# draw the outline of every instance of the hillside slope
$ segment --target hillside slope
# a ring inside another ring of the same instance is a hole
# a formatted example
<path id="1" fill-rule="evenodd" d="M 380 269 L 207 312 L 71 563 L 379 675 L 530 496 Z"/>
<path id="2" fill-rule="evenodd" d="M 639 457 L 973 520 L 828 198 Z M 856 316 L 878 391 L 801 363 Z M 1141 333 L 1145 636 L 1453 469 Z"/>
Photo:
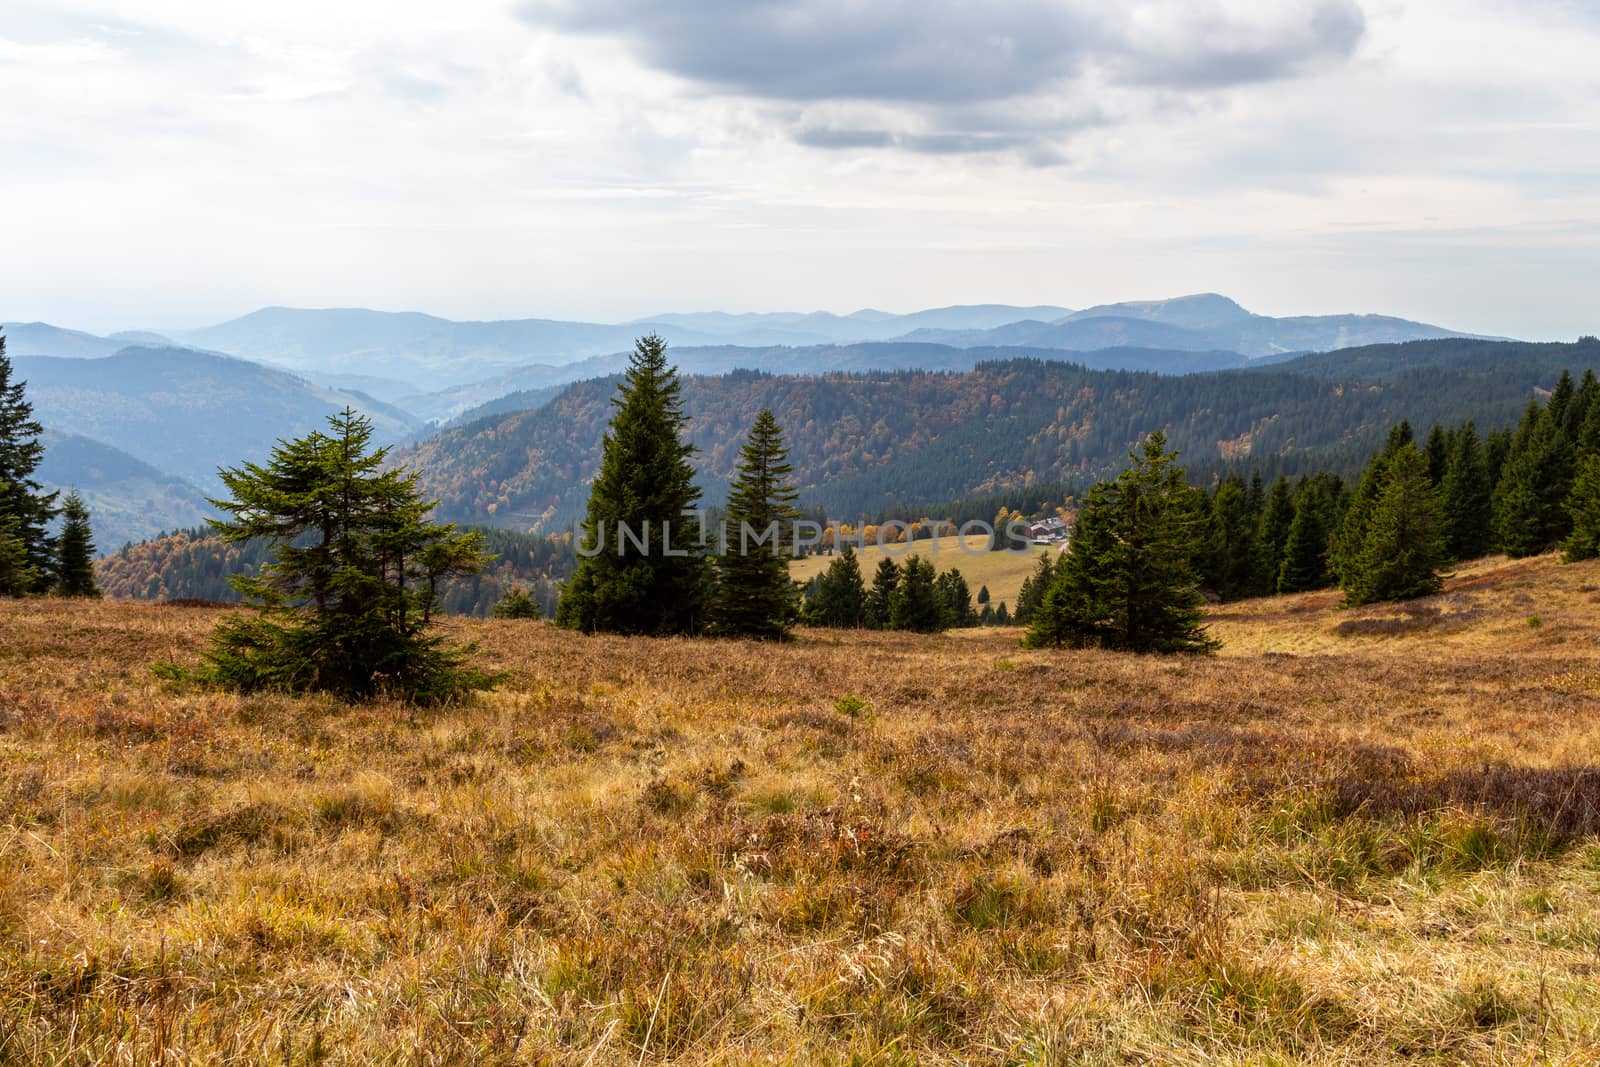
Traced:
<path id="1" fill-rule="evenodd" d="M 1431 368 L 1387 379 L 1301 373 L 1295 360 L 1275 367 L 1176 377 L 1124 371 L 1094 371 L 1068 363 L 1016 360 L 991 363 L 964 373 L 909 372 L 789 377 L 743 372 L 684 380 L 684 400 L 704 485 L 712 502 L 730 472 L 743 436 L 761 407 L 773 408 L 788 437 L 797 481 L 809 502 L 826 506 L 839 518 L 878 513 L 895 505 L 944 501 L 1047 480 L 1090 479 L 1119 468 L 1141 435 L 1163 428 L 1189 464 L 1203 466 L 1246 457 L 1270 473 L 1322 464 L 1355 469 L 1393 422 L 1407 417 L 1420 425 L 1473 419 L 1485 427 L 1514 422 L 1535 387 L 1552 385 L 1561 368 L 1600 365 L 1600 346 L 1503 346 L 1491 372 L 1450 369 L 1462 352 L 1477 360 L 1485 342 L 1441 341 Z M 537 411 L 497 415 L 449 430 L 406 450 L 400 458 L 422 471 L 424 491 L 441 499 L 446 516 L 518 527 L 565 522 L 580 512 L 594 470 L 616 383 L 604 380 L 577 384 Z"/>
<path id="2" fill-rule="evenodd" d="M 380 439 L 397 441 L 418 425 L 406 414 L 361 395 L 318 387 L 287 372 L 216 354 L 176 348 L 127 348 L 113 356 L 96 359 L 21 357 L 13 361 L 39 420 L 49 428 L 87 437 L 118 449 L 209 492 L 215 491 L 217 467 L 264 459 L 275 441 L 322 427 L 326 416 L 350 405 L 372 416 Z M 70 481 L 79 476 L 66 469 L 56 475 Z"/>
<path id="3" fill-rule="evenodd" d="M 47 429 L 42 439 L 46 449 L 36 476 L 47 488 L 65 491 L 76 488 L 89 507 L 97 547 L 103 555 L 129 543 L 143 541 L 164 531 L 196 526 L 213 511 L 197 487 L 110 446 L 80 436 Z"/>

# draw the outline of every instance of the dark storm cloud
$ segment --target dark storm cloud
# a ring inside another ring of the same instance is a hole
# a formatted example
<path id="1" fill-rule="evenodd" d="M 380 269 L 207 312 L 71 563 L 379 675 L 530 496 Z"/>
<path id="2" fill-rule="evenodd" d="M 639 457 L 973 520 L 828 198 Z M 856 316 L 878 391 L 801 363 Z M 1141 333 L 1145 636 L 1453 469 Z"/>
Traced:
<path id="1" fill-rule="evenodd" d="M 829 125 L 779 117 L 799 143 L 826 148 L 892 147 L 937 154 L 1025 150 L 1058 139 L 1084 123 L 1035 121 L 1030 128 L 971 128 L 960 113 L 1006 100 L 1018 112 L 1062 103 L 1091 78 L 1117 86 L 1201 91 L 1286 78 L 1349 57 L 1365 33 L 1365 20 L 1354 0 L 1289 0 L 1267 21 L 1230 15 L 1214 0 L 1176 0 L 1129 6 L 1068 0 L 1005 0 L 983 4 L 946 0 L 693 0 L 525 0 L 518 12 L 531 25 L 619 40 L 645 65 L 681 77 L 705 90 L 789 105 L 844 103 L 889 106 L 915 117 L 904 129 L 880 129 L 873 123 Z"/>

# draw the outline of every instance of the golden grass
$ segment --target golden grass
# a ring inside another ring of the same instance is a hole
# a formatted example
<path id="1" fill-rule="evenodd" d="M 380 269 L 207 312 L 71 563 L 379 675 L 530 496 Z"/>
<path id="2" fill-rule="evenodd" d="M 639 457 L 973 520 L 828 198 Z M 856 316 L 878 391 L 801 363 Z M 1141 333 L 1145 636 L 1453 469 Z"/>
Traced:
<path id="1" fill-rule="evenodd" d="M 167 689 L 144 669 L 156 658 L 193 659 L 218 615 L 203 609 L 56 602 L 0 603 L 0 1062 L 35 1063 L 1093 1063 L 1590 1063 L 1600 1056 L 1600 565 L 1475 564 L 1427 604 L 1337 611 L 1329 594 L 1227 606 L 1212 615 L 1225 652 L 1206 660 L 1021 651 L 1015 630 L 950 635 L 806 634 L 793 645 L 584 638 L 531 622 L 451 623 L 515 680 L 471 706 L 438 711 Z"/>
<path id="2" fill-rule="evenodd" d="M 987 535 L 973 535 L 964 539 L 953 536 L 922 540 L 910 544 L 869 545 L 859 555 L 859 564 L 869 585 L 874 570 L 885 555 L 900 564 L 913 553 L 931 560 L 939 573 L 954 569 L 960 570 L 975 598 L 983 585 L 989 587 L 992 605 L 997 607 L 1002 601 L 1014 611 L 1023 581 L 1037 569 L 1037 554 L 1047 552 L 1055 559 L 1059 548 L 1036 547 L 1027 552 L 983 552 L 988 542 Z M 803 557 L 790 563 L 790 573 L 795 580 L 805 582 L 824 571 L 835 557 L 821 555 Z"/>

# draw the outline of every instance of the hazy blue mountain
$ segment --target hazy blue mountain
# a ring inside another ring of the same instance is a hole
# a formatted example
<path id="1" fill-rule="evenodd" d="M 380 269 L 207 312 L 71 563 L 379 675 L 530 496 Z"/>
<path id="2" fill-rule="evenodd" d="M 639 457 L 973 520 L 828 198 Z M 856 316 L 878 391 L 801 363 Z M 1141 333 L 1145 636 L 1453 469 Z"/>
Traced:
<path id="1" fill-rule="evenodd" d="M 120 450 L 82 436 L 47 429 L 42 439 L 46 450 L 38 471 L 39 480 L 50 489 L 78 490 L 90 509 L 97 550 L 103 555 L 118 550 L 124 544 L 146 540 L 165 531 L 193 527 L 213 512 L 202 493 L 192 484 L 164 472 Z"/>
<path id="2" fill-rule="evenodd" d="M 1215 293 L 1206 293 L 1161 300 L 1125 302 L 1096 306 L 1076 312 L 1066 318 L 1073 319 L 1104 317 L 1140 319 L 1191 329 L 1207 329 L 1238 322 L 1252 317 L 1251 313 L 1230 298 Z"/>
<path id="3" fill-rule="evenodd" d="M 860 371 L 931 370 L 969 370 L 985 359 L 1032 355 L 1040 359 L 1075 362 L 1094 369 L 1139 369 L 1169 374 L 1187 373 L 1247 366 L 1251 360 L 1232 352 L 1203 352 L 1124 346 L 1088 351 L 1069 351 L 1059 348 L 970 347 L 903 341 L 824 345 L 752 347 L 728 345 L 668 348 L 674 362 L 684 374 L 724 374 L 741 368 L 796 375 Z M 571 383 L 618 374 L 627 364 L 627 355 L 616 353 L 561 366 L 535 365 L 518 368 L 486 380 L 429 394 L 398 397 L 395 403 L 421 418 L 458 423 L 480 408 L 495 411 L 518 410 L 499 401 L 510 394 L 524 395 L 521 404 L 534 397 L 547 401 L 552 390 Z"/>
<path id="4" fill-rule="evenodd" d="M 112 340 L 80 331 L 67 329 L 40 322 L 28 323 L 0 323 L 0 328 L 7 340 L 7 351 L 10 356 L 53 356 L 73 358 L 92 358 L 110 355 L 126 345 Z"/>
<path id="5" fill-rule="evenodd" d="M 1200 294 L 1168 300 L 1133 302 L 1096 306 L 1053 321 L 1015 322 L 984 330 L 923 329 L 904 336 L 904 340 L 967 346 L 1019 345 L 1070 350 L 1087 350 L 1118 346 L 1137 346 L 1196 351 L 1230 351 L 1253 357 L 1420 340 L 1473 336 L 1429 324 L 1380 315 L 1337 315 L 1276 318 L 1252 314 L 1232 300 L 1217 294 Z"/>
<path id="6" fill-rule="evenodd" d="M 391 441 L 402 439 L 419 424 L 405 413 L 355 393 L 322 388 L 286 372 L 226 356 L 176 348 L 128 348 L 112 356 L 95 359 L 17 357 L 13 362 L 40 421 L 49 428 L 90 438 L 122 450 L 160 470 L 179 475 L 207 492 L 217 491 L 216 467 L 265 459 L 275 441 L 323 427 L 325 416 L 350 405 L 371 415 L 381 438 Z"/>
<path id="7" fill-rule="evenodd" d="M 527 362 L 558 364 L 631 348 L 636 335 L 655 330 L 677 344 L 700 343 L 714 338 L 680 327 L 650 324 L 613 325 L 534 319 L 487 322 L 458 322 L 419 313 L 396 313 L 357 309 L 300 309 L 275 307 L 263 309 L 219 325 L 177 333 L 178 341 L 304 373 L 362 375 L 413 382 L 424 388 L 463 384 Z"/>
<path id="8" fill-rule="evenodd" d="M 867 308 L 844 316 L 825 312 L 799 313 L 788 312 L 731 314 L 722 312 L 674 313 L 653 316 L 638 325 L 668 324 L 720 337 L 742 346 L 761 347 L 888 340 L 922 328 L 966 330 L 988 329 L 1024 319 L 1057 319 L 1070 313 L 1068 308 L 1053 306 L 1021 307 L 997 304 L 949 306 L 900 315 Z"/>

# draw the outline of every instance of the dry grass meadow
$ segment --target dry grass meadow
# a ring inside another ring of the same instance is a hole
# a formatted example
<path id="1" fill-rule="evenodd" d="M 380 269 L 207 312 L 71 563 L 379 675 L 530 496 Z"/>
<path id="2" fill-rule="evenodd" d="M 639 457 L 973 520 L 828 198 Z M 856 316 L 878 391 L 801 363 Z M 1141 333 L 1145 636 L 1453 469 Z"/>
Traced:
<path id="1" fill-rule="evenodd" d="M 171 689 L 146 671 L 153 660 L 193 661 L 218 614 L 204 609 L 64 602 L 0 603 L 0 1062 L 25 1064 L 908 1063 L 1597 1063 L 1600 1046 L 1600 565 L 1478 563 L 1422 604 L 1341 612 L 1332 593 L 1236 605 L 1212 613 L 1225 651 L 1207 660 L 1021 651 L 1016 630 L 934 636 L 808 633 L 791 646 L 586 638 L 524 621 L 451 624 L 514 680 L 470 706 L 429 711 Z"/>

